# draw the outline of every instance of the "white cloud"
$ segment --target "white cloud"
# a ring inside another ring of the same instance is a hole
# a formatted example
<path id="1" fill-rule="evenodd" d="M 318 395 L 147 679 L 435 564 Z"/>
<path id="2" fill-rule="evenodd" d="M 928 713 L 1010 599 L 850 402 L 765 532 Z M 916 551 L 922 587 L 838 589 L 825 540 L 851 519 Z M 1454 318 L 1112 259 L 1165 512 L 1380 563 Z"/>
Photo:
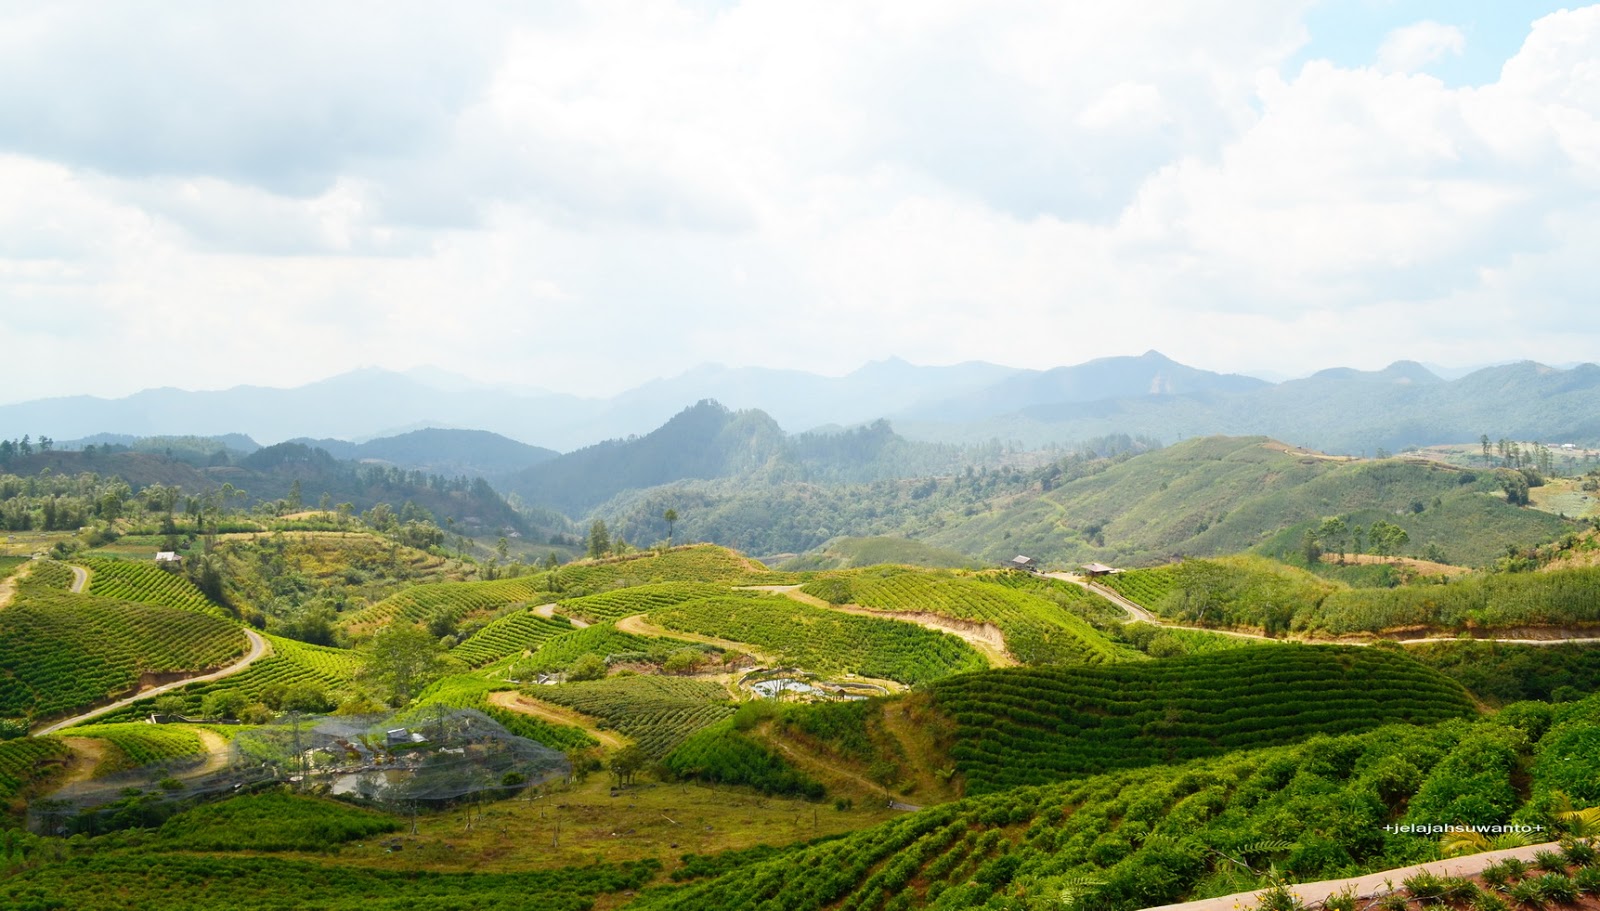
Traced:
<path id="1" fill-rule="evenodd" d="M 1303 5 L 1275 1 L 1111 4 L 746 2 L 713 12 L 659 0 L 643 4 L 569 3 L 527 17 L 520 7 L 473 7 L 457 21 L 371 6 L 340 7 L 317 29 L 311 7 L 218 6 L 134 29 L 127 9 L 88 29 L 100 6 L 44 5 L 0 30 L 0 195 L 0 343 L 30 367 L 8 375 L 9 399 L 73 390 L 300 382 L 361 364 L 434 364 L 488 379 L 604 392 L 710 360 L 841 372 L 893 353 L 924 363 L 984 359 L 1039 367 L 1155 348 L 1203 366 L 1229 369 L 1380 365 L 1399 357 L 1460 362 L 1519 356 L 1590 357 L 1600 336 L 1579 319 L 1594 306 L 1585 264 L 1600 220 L 1600 6 L 1541 19 L 1497 83 L 1456 90 L 1414 70 L 1458 46 L 1446 27 L 1424 22 L 1392 34 L 1381 68 L 1283 67 L 1304 40 Z M 1521 306 L 1564 331 L 1507 333 L 1505 313 Z M 49 370 L 71 352 L 85 365 L 77 376 Z M 136 372 L 123 371 L 128 350 L 151 354 Z"/>
<path id="2" fill-rule="evenodd" d="M 1425 20 L 1393 30 L 1385 38 L 1378 51 L 1378 67 L 1388 72 L 1409 73 L 1418 71 L 1447 55 L 1460 56 L 1465 49 L 1466 39 L 1461 29 L 1455 26 Z"/>

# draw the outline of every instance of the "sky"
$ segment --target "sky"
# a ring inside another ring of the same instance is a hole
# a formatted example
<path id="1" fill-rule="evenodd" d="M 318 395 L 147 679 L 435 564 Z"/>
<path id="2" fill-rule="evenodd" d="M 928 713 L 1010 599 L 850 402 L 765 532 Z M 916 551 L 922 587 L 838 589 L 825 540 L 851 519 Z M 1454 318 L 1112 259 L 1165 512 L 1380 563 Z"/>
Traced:
<path id="1" fill-rule="evenodd" d="M 1457 366 L 1525 359 L 1561 364 L 1600 358 L 1594 254 L 1600 242 L 1600 6 L 1566 8 L 1533 0 L 1148 0 L 1123 4 L 987 0 L 515 3 L 310 2 L 131 4 L 0 2 L 0 403 L 71 394 L 116 396 L 151 387 L 294 386 L 360 367 L 437 367 L 493 384 L 603 395 L 707 362 L 802 369 L 835 376 L 891 355 L 925 365 L 977 360 L 1038 369 L 1154 349 L 1196 367 L 1292 377 L 1335 365 L 1375 369 L 1400 358 Z"/>

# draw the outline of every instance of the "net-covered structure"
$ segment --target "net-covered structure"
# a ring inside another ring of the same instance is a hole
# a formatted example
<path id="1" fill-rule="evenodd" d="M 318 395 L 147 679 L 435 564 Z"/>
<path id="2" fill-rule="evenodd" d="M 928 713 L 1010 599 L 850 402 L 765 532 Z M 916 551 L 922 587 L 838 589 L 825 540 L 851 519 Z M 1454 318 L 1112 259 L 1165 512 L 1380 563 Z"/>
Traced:
<path id="1" fill-rule="evenodd" d="M 311 791 L 403 806 L 436 805 L 471 797 L 508 795 L 571 773 L 565 754 L 523 737 L 515 736 L 480 711 L 436 708 L 406 716 L 337 716 L 294 718 L 272 725 L 239 729 L 225 753 L 168 760 L 112 775 L 73 783 L 30 805 L 30 826 L 40 832 L 61 833 L 157 824 L 189 801 L 230 794 L 281 783 Z"/>

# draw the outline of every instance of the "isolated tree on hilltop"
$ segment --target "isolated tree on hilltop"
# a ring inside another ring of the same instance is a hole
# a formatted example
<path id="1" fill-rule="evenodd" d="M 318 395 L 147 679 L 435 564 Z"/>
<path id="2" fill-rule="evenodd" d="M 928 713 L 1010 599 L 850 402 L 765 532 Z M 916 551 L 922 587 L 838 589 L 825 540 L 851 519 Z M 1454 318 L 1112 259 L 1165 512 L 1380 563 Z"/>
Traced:
<path id="1" fill-rule="evenodd" d="M 663 520 L 668 524 L 667 544 L 670 549 L 673 534 L 673 528 L 679 517 L 677 511 L 672 508 L 667 508 L 663 514 Z"/>

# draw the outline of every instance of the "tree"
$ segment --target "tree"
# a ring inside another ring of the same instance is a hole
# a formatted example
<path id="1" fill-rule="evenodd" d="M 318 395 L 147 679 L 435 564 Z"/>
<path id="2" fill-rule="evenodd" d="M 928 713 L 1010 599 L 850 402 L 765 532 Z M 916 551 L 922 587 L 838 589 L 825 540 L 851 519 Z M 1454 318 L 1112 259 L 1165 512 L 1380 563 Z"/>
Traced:
<path id="1" fill-rule="evenodd" d="M 365 663 L 360 676 L 381 688 L 391 704 L 397 706 L 404 705 L 439 672 L 441 660 L 438 642 L 428 631 L 420 627 L 396 624 L 374 635 L 366 650 Z"/>
<path id="2" fill-rule="evenodd" d="M 1317 537 L 1334 548 L 1339 555 L 1340 563 L 1344 562 L 1346 548 L 1349 532 L 1349 526 L 1341 516 L 1332 516 L 1323 519 L 1317 531 Z"/>
<path id="3" fill-rule="evenodd" d="M 606 662 L 601 656 L 591 653 L 587 653 L 577 658 L 569 668 L 567 674 L 567 680 L 574 681 L 599 680 L 605 677 L 608 669 Z"/>
<path id="4" fill-rule="evenodd" d="M 1307 565 L 1311 566 L 1316 564 L 1320 561 L 1322 550 L 1316 534 L 1309 529 L 1303 534 L 1301 542 L 1302 555 Z"/>
<path id="5" fill-rule="evenodd" d="M 603 520 L 596 519 L 591 526 L 588 537 L 588 556 L 592 558 L 599 558 L 611 551 L 611 543 L 608 530 Z"/>
<path id="6" fill-rule="evenodd" d="M 632 783 L 638 772 L 644 768 L 648 761 L 648 756 L 637 744 L 630 744 L 613 755 L 609 764 L 609 769 L 617 786 L 624 787 Z"/>
<path id="7" fill-rule="evenodd" d="M 667 544 L 670 549 L 675 524 L 679 517 L 677 511 L 673 508 L 667 508 L 663 514 L 663 519 L 668 524 Z"/>

